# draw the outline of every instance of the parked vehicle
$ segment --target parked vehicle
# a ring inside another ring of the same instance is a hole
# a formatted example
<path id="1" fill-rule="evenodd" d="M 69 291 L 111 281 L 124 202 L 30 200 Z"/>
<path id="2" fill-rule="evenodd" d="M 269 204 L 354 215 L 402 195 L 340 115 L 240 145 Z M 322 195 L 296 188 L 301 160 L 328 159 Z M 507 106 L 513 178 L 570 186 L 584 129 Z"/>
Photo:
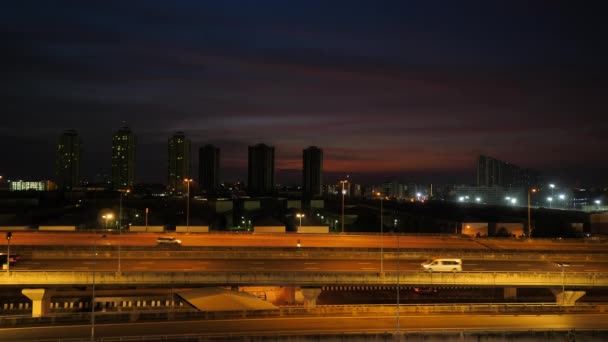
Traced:
<path id="1" fill-rule="evenodd" d="M 458 272 L 462 271 L 462 259 L 442 258 L 440 259 L 434 259 L 426 261 L 421 264 L 422 268 L 426 271 L 449 272 Z"/>

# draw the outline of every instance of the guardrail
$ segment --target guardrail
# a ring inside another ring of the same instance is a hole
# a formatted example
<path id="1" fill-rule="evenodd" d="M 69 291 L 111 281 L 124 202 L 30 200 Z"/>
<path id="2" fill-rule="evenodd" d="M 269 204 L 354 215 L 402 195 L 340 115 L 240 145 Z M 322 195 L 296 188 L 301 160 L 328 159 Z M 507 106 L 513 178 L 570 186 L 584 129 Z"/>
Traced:
<path id="1" fill-rule="evenodd" d="M 442 272 L 409 271 L 380 273 L 370 272 L 302 272 L 258 271 L 222 272 L 216 271 L 194 272 L 116 272 L 100 271 L 96 272 L 84 271 L 17 271 L 0 273 L 0 285 L 22 286 L 77 285 L 93 284 L 93 276 L 97 285 L 151 285 L 163 287 L 174 286 L 193 286 L 203 284 L 221 286 L 250 286 L 257 285 L 280 286 L 302 286 L 319 287 L 329 285 L 381 285 L 394 284 L 424 286 L 487 286 L 510 287 L 574 287 L 581 288 L 608 287 L 608 273 L 586 272 L 496 272 L 492 271 Z"/>

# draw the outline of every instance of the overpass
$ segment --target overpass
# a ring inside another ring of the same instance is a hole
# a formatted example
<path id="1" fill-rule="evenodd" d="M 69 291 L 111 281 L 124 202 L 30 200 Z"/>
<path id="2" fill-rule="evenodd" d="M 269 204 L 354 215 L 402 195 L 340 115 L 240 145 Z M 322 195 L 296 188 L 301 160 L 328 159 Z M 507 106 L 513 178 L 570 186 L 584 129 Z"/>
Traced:
<path id="1" fill-rule="evenodd" d="M 556 298 L 558 305 L 573 306 L 578 299 L 584 295 L 584 291 L 571 289 L 604 288 L 608 287 L 608 273 L 582 272 L 428 272 L 417 271 L 373 273 L 367 272 L 274 272 L 270 271 L 256 272 L 178 272 L 101 272 L 59 271 L 55 272 L 39 271 L 18 271 L 0 275 L 0 286 L 19 286 L 23 288 L 22 293 L 33 300 L 32 316 L 41 316 L 48 312 L 48 304 L 53 291 L 47 291 L 48 287 L 89 285 L 120 286 L 193 287 L 203 286 L 278 286 L 298 288 L 306 301 L 306 305 L 314 307 L 318 296 L 324 286 L 336 286 L 353 284 L 360 285 L 433 286 L 480 286 L 505 287 L 505 297 L 515 297 L 517 288 L 528 287 L 551 288 Z"/>

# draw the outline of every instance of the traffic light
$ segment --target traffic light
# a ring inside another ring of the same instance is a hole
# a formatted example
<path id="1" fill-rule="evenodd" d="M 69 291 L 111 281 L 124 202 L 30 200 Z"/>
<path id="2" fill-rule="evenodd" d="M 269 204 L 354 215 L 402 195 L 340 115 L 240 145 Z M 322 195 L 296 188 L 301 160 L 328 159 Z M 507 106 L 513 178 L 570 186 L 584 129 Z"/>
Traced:
<path id="1" fill-rule="evenodd" d="M 9 240 L 12 238 L 12 232 L 7 232 L 6 235 L 6 239 Z"/>

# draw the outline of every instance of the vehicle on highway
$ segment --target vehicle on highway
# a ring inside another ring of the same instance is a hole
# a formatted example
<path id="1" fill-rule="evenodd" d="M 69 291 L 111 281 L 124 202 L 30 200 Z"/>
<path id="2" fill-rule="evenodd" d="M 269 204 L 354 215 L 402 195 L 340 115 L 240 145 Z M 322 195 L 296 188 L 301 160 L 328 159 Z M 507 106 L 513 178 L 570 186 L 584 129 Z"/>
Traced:
<path id="1" fill-rule="evenodd" d="M 437 292 L 437 290 L 436 288 L 428 287 L 415 287 L 411 290 L 416 294 L 433 294 Z"/>
<path id="2" fill-rule="evenodd" d="M 17 262 L 20 258 L 20 256 L 16 254 L 10 254 L 9 259 L 10 264 L 13 264 Z M 0 264 L 4 265 L 5 264 L 6 264 L 7 257 L 5 256 L 8 254 L 4 253 L 0 253 Z"/>
<path id="3" fill-rule="evenodd" d="M 449 272 L 458 272 L 462 271 L 462 259 L 446 258 L 442 258 L 440 259 L 433 259 L 426 261 L 421 264 L 422 268 L 426 271 Z"/>
<path id="4" fill-rule="evenodd" d="M 181 241 L 182 240 L 176 239 L 173 237 L 158 237 L 157 239 L 157 243 L 160 245 L 181 245 Z"/>

